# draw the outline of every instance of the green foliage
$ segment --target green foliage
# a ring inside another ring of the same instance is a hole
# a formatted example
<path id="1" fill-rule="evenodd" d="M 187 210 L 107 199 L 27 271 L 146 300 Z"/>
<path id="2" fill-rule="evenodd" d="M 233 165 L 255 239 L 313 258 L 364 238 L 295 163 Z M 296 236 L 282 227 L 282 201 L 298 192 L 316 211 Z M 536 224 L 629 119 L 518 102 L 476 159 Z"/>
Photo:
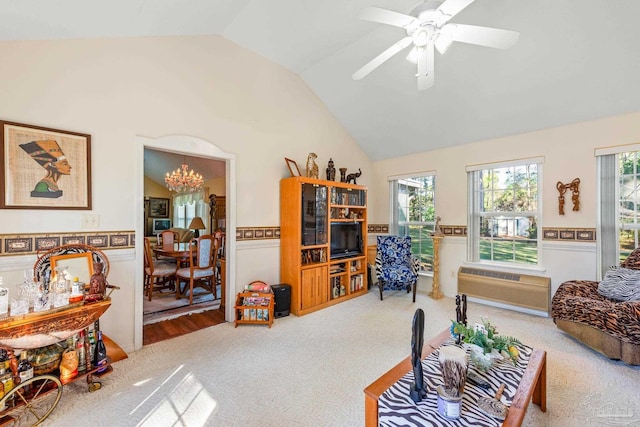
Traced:
<path id="1" fill-rule="evenodd" d="M 518 352 L 516 346 L 522 344 L 517 338 L 499 335 L 496 329 L 488 319 L 482 319 L 483 324 L 481 328 L 470 327 L 466 326 L 462 323 L 452 321 L 451 332 L 452 336 L 456 337 L 460 334 L 462 342 L 477 345 L 483 349 L 484 354 L 490 353 L 495 350 L 510 358 L 513 363 L 517 362 Z"/>

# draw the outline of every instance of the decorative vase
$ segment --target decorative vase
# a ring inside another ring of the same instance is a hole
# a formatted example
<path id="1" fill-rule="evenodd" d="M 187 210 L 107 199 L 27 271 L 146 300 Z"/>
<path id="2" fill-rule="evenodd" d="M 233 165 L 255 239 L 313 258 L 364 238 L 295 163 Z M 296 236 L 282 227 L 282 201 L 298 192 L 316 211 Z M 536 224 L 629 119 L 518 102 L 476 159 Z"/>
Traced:
<path id="1" fill-rule="evenodd" d="M 347 168 L 339 168 L 340 174 L 340 182 L 346 182 L 346 176 Z"/>
<path id="2" fill-rule="evenodd" d="M 472 365 L 476 367 L 480 371 L 485 372 L 489 370 L 494 364 L 498 360 L 504 359 L 503 357 L 497 350 L 493 350 L 488 353 L 484 353 L 484 349 L 476 344 L 464 343 L 463 346 L 469 350 L 470 361 Z"/>

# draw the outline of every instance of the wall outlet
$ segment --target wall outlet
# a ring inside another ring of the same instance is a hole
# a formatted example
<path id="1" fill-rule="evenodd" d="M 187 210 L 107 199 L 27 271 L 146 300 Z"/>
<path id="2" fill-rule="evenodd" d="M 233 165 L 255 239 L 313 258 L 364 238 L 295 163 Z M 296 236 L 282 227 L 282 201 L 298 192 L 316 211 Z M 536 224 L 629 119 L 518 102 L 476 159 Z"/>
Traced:
<path id="1" fill-rule="evenodd" d="M 99 215 L 97 214 L 83 214 L 82 217 L 81 227 L 84 229 L 95 229 L 99 228 Z"/>

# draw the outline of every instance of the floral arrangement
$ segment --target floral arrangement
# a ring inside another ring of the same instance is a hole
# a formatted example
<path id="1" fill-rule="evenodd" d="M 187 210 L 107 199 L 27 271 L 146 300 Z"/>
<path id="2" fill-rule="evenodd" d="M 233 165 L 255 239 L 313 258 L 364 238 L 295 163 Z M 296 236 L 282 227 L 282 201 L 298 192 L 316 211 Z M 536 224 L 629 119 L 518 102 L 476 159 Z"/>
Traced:
<path id="1" fill-rule="evenodd" d="M 517 339 L 513 337 L 499 335 L 495 327 L 486 319 L 482 319 L 483 324 L 473 327 L 469 327 L 462 323 L 453 321 L 450 329 L 451 335 L 455 338 L 460 337 L 461 341 L 471 347 L 472 353 L 472 361 L 481 369 L 485 370 L 489 368 L 492 362 L 492 358 L 501 355 L 510 359 L 515 366 L 519 353 L 517 346 L 522 343 Z M 482 358 L 483 355 L 487 357 Z"/>

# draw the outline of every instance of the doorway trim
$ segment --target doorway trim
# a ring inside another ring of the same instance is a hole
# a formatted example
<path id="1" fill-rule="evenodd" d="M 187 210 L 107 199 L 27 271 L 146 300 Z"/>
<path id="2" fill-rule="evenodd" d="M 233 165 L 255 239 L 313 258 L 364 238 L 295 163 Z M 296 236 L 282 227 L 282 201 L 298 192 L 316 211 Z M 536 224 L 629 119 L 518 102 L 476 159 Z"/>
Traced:
<path id="1" fill-rule="evenodd" d="M 143 250 L 144 222 L 144 149 L 146 148 L 178 154 L 208 158 L 225 161 L 226 187 L 226 257 L 226 282 L 225 320 L 233 319 L 233 306 L 235 302 L 235 288 L 231 287 L 235 283 L 236 271 L 236 226 L 235 222 L 236 178 L 236 158 L 235 154 L 225 152 L 211 142 L 195 137 L 184 135 L 170 135 L 157 138 L 152 138 L 141 136 L 135 136 L 137 161 L 136 174 L 137 181 L 135 211 L 136 218 L 135 236 L 136 270 L 134 300 L 134 350 L 140 350 L 143 345 L 143 311 L 144 287 Z"/>

